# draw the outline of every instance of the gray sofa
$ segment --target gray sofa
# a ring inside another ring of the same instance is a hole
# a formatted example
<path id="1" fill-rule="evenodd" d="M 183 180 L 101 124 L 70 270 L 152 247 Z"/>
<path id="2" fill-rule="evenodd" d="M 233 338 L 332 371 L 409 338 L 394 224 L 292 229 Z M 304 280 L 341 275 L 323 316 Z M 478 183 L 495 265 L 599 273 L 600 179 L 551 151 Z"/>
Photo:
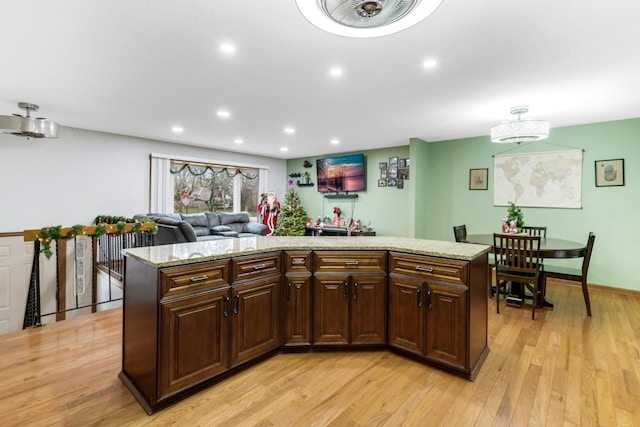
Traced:
<path id="1" fill-rule="evenodd" d="M 158 213 L 138 214 L 133 218 L 150 218 L 158 225 L 158 232 L 155 237 L 155 245 L 202 241 L 237 237 L 262 236 L 266 235 L 266 226 L 262 224 L 251 222 L 248 213 L 244 212 L 234 213 L 222 213 L 207 212 L 194 214 L 172 214 Z"/>

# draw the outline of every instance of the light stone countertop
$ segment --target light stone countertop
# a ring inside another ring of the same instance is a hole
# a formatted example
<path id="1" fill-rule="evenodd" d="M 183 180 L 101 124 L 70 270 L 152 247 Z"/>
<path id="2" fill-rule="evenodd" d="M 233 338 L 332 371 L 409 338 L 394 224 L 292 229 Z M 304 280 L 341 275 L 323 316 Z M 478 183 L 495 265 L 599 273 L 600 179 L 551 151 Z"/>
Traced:
<path id="1" fill-rule="evenodd" d="M 462 260 L 472 260 L 490 251 L 490 247 L 485 245 L 389 236 L 360 236 L 356 237 L 338 236 L 259 236 L 253 237 L 222 239 L 198 242 L 125 249 L 121 252 L 126 256 L 157 268 L 168 267 L 273 251 L 294 250 L 384 250 Z"/>

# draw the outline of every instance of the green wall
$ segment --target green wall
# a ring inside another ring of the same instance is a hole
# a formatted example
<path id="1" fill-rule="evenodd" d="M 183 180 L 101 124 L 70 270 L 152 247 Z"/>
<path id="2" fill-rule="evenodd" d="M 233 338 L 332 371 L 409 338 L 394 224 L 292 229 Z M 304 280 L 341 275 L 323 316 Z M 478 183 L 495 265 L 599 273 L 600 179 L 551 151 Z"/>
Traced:
<path id="1" fill-rule="evenodd" d="M 352 216 L 355 220 L 360 219 L 363 225 L 371 224 L 378 235 L 413 237 L 413 227 L 407 220 L 413 192 L 414 181 L 412 176 L 404 182 L 404 189 L 399 189 L 392 187 L 378 187 L 377 181 L 380 177 L 379 162 L 389 162 L 389 157 L 409 158 L 409 146 L 403 146 L 365 151 L 365 157 L 366 191 L 358 193 L 358 199 L 325 199 L 322 194 L 317 191 L 317 186 L 309 187 L 294 187 L 300 197 L 301 202 L 310 217 L 314 218 L 328 216 L 333 219 L 333 207 L 338 205 L 346 216 Z M 287 174 L 310 172 L 312 182 L 317 184 L 316 161 L 317 157 L 307 157 L 287 161 Z M 302 166 L 306 159 L 314 165 L 307 169 Z M 300 178 L 292 178 L 296 181 Z"/>
<path id="2" fill-rule="evenodd" d="M 634 271 L 640 250 L 640 234 L 634 226 L 640 210 L 640 194 L 638 190 L 638 165 L 640 158 L 640 119 L 626 120 L 560 128 L 552 128 L 550 137 L 544 141 L 520 145 L 491 143 L 487 136 L 429 143 L 413 138 L 408 146 L 366 151 L 367 171 L 367 191 L 362 193 L 355 203 L 355 217 L 372 224 L 380 235 L 393 235 L 453 241 L 453 225 L 466 224 L 469 233 L 488 233 L 499 231 L 500 222 L 506 215 L 506 206 L 493 206 L 493 156 L 507 151 L 511 154 L 563 150 L 579 148 L 584 150 L 582 184 L 582 209 L 535 208 L 523 207 L 526 223 L 530 225 L 544 225 L 548 227 L 548 236 L 586 242 L 590 230 L 597 234 L 589 275 L 589 283 L 640 291 L 640 276 Z M 378 162 L 388 161 L 389 156 L 411 157 L 411 177 L 403 190 L 376 187 L 379 175 Z M 595 160 L 625 159 L 625 185 L 620 187 L 595 187 Z M 302 201 L 310 216 L 317 217 L 322 210 L 322 197 L 315 188 L 297 188 Z M 473 168 L 489 168 L 489 190 L 468 190 L 469 171 Z M 306 158 L 287 161 L 287 173 L 303 172 L 302 163 Z M 335 204 L 348 209 L 349 202 L 326 200 L 324 215 L 332 216 L 331 209 Z M 562 260 L 555 263 L 579 265 L 580 260 Z M 315 158 L 309 159 L 314 165 L 311 174 L 315 180 Z"/>

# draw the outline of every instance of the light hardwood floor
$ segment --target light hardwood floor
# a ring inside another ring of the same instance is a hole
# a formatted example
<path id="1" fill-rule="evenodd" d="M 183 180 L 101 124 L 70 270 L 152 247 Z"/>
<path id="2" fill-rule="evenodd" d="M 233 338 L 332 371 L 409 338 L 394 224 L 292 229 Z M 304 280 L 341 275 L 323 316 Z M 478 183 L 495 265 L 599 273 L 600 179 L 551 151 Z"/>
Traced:
<path id="1" fill-rule="evenodd" d="M 640 297 L 591 290 L 593 318 L 586 316 L 581 290 L 572 286 L 550 284 L 548 294 L 555 304 L 555 309 L 538 310 L 535 322 L 530 319 L 529 307 L 519 309 L 503 306 L 501 314 L 495 314 L 495 300 L 489 300 L 489 355 L 476 380 L 471 382 L 389 352 L 281 354 L 269 359 L 151 416 L 147 415 L 117 377 L 121 366 L 121 311 L 117 309 L 7 335 L 0 336 L 0 425 L 109 426 L 290 426 L 439 426 L 591 426 L 640 426 Z"/>

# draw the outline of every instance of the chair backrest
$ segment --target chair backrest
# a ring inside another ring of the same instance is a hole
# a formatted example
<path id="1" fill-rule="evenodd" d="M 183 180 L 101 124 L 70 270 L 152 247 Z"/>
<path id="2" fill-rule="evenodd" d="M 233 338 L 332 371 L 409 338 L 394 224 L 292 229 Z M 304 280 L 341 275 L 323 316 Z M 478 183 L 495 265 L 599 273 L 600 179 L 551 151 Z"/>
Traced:
<path id="1" fill-rule="evenodd" d="M 457 242 L 466 242 L 467 233 L 465 224 L 458 226 L 454 226 L 453 228 L 455 240 Z"/>
<path id="2" fill-rule="evenodd" d="M 522 229 L 523 232 L 534 236 L 541 236 L 542 238 L 546 238 L 547 228 L 546 226 L 523 226 Z"/>
<path id="3" fill-rule="evenodd" d="M 589 234 L 587 245 L 585 249 L 585 252 L 583 260 L 582 271 L 582 275 L 586 281 L 592 252 L 595 240 L 595 235 L 592 231 Z"/>
<path id="4" fill-rule="evenodd" d="M 496 273 L 500 281 L 505 280 L 512 280 L 517 281 L 524 278 L 537 280 L 539 272 L 540 258 L 540 236 L 535 236 L 520 234 L 504 234 L 494 233 L 494 251 L 496 259 Z"/>

